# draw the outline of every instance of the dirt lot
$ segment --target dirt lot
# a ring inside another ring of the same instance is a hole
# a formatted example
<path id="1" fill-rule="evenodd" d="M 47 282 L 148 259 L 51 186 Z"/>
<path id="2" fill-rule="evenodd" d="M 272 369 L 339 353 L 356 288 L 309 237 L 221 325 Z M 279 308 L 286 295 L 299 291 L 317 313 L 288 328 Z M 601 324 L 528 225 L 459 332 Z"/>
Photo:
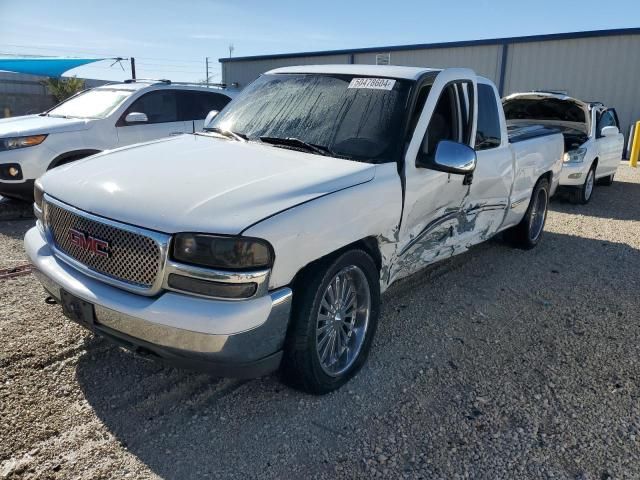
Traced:
<path id="1" fill-rule="evenodd" d="M 640 172 L 623 167 L 613 187 L 599 187 L 590 206 L 575 206 L 559 201 L 553 202 L 542 244 L 530 253 L 511 249 L 497 239 L 397 285 L 385 295 L 380 327 L 369 363 L 355 379 L 339 392 L 320 398 L 301 394 L 280 384 L 276 376 L 250 381 L 224 380 L 159 366 L 94 338 L 65 319 L 57 306 L 46 305 L 39 285 L 31 275 L 0 282 L 0 478 L 372 478 L 542 478 L 583 479 L 640 478 Z M 0 224 L 0 269 L 25 262 L 20 239 L 33 221 L 15 221 Z"/>

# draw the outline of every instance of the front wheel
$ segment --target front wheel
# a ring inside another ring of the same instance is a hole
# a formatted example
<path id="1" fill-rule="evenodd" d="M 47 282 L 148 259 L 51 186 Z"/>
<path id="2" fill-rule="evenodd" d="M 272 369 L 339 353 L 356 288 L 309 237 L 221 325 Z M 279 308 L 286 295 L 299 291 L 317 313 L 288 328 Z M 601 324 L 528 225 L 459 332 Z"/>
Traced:
<path id="1" fill-rule="evenodd" d="M 532 249 L 538 244 L 543 232 L 546 220 L 549 200 L 549 182 L 546 178 L 542 178 L 537 183 L 534 188 L 528 209 L 524 217 L 519 224 L 507 230 L 505 233 L 507 240 L 517 248 L 528 249 Z"/>
<path id="2" fill-rule="evenodd" d="M 292 321 L 287 338 L 283 368 L 285 379 L 294 386 L 310 393 L 325 394 L 340 387 L 356 374 L 365 362 L 375 334 L 379 315 L 380 295 L 378 270 L 372 258 L 362 250 L 349 250 L 331 261 L 322 262 L 309 268 L 294 285 L 294 303 Z"/>
<path id="3" fill-rule="evenodd" d="M 582 186 L 577 188 L 574 192 L 573 197 L 573 202 L 580 204 L 586 204 L 590 202 L 595 184 L 595 172 L 596 168 L 594 164 L 589 171 Z"/>

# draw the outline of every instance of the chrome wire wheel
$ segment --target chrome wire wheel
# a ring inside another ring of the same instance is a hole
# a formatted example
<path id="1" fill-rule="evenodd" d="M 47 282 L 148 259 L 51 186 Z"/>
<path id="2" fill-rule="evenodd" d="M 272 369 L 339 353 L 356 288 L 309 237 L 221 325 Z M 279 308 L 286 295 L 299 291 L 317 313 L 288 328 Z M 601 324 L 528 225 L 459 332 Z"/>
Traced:
<path id="1" fill-rule="evenodd" d="M 544 227 L 546 217 L 548 200 L 547 191 L 543 188 L 541 188 L 535 197 L 531 212 L 529 233 L 531 241 L 536 241 L 540 236 Z"/>
<path id="2" fill-rule="evenodd" d="M 595 180 L 595 174 L 593 169 L 589 171 L 587 178 L 585 182 L 585 189 L 584 196 L 585 200 L 589 200 L 592 194 L 594 186 Z"/>
<path id="3" fill-rule="evenodd" d="M 342 374 L 350 368 L 358 357 L 365 340 L 369 323 L 371 308 L 371 296 L 368 280 L 364 273 L 359 267 L 352 265 L 342 269 L 331 279 L 322 296 L 317 316 L 316 329 L 316 350 L 321 368 L 326 374 L 334 377 Z"/>

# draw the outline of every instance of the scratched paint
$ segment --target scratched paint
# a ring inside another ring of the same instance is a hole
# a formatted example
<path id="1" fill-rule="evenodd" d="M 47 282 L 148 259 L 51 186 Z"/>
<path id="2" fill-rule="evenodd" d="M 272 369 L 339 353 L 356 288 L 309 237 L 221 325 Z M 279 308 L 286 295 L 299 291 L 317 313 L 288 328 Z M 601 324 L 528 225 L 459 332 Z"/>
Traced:
<path id="1" fill-rule="evenodd" d="M 393 282 L 412 274 L 428 265 L 465 252 L 472 246 L 486 240 L 495 234 L 499 227 L 502 216 L 486 210 L 486 205 L 482 204 L 471 205 L 467 210 L 457 210 L 458 214 L 446 219 L 447 215 L 456 212 L 456 209 L 447 209 L 443 211 L 445 220 L 441 222 L 435 222 L 434 226 L 420 235 L 418 240 L 404 252 L 396 248 L 395 255 L 391 256 L 387 253 L 383 258 L 383 265 L 381 279 L 381 285 L 385 290 Z M 392 264 L 387 263 L 390 259 Z"/>

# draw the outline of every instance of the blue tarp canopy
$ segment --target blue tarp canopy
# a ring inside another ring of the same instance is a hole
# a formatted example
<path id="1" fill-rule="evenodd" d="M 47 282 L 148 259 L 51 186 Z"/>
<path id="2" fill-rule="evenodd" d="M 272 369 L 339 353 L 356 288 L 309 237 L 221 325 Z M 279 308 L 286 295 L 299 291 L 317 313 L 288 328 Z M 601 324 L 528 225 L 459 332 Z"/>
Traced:
<path id="1" fill-rule="evenodd" d="M 107 59 L 105 58 L 54 58 L 50 57 L 42 58 L 15 58 L 0 58 L 0 71 L 5 71 L 51 77 L 59 77 L 65 72 L 74 68 L 90 63 Z"/>

